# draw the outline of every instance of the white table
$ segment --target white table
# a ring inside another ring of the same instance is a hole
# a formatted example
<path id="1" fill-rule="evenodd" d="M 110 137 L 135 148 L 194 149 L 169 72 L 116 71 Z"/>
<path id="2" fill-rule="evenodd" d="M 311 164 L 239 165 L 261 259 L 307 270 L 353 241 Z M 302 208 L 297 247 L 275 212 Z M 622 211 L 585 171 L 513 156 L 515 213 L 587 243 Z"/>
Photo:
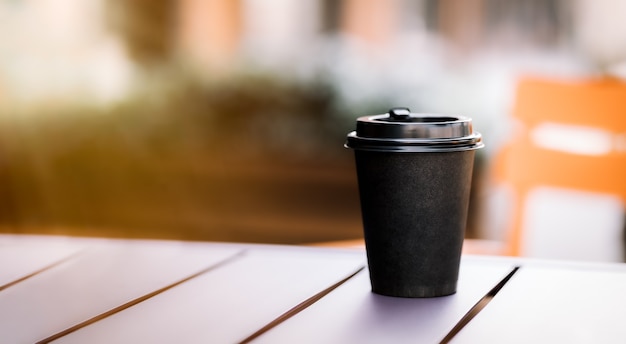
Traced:
<path id="1" fill-rule="evenodd" d="M 620 264 L 600 265 L 534 261 L 506 258 L 467 256 L 463 258 L 457 294 L 451 296 L 428 299 L 403 299 L 374 295 L 370 291 L 364 251 L 288 246 L 159 241 L 89 239 L 43 236 L 0 235 L 0 343 L 235 343 L 248 340 L 253 343 L 438 343 L 461 322 L 467 323 L 450 341 L 454 343 L 587 343 L 591 342 L 622 343 L 626 341 L 626 327 L 621 324 L 626 317 L 626 266 Z M 506 276 L 516 268 L 520 267 L 487 305 L 470 320 L 463 317 Z"/>

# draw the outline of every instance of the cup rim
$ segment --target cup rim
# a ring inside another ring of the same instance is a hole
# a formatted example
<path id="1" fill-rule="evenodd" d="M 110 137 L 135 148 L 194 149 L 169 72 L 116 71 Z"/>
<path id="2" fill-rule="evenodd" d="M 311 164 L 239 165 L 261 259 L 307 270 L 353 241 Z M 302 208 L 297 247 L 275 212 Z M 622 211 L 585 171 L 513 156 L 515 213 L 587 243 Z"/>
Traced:
<path id="1" fill-rule="evenodd" d="M 347 135 L 347 139 L 344 147 L 357 150 L 387 152 L 447 152 L 477 150 L 484 147 L 482 140 L 482 135 L 478 132 L 474 132 L 469 136 L 461 138 L 447 138 L 434 140 L 432 139 L 387 139 L 358 137 L 356 131 L 352 131 Z"/>

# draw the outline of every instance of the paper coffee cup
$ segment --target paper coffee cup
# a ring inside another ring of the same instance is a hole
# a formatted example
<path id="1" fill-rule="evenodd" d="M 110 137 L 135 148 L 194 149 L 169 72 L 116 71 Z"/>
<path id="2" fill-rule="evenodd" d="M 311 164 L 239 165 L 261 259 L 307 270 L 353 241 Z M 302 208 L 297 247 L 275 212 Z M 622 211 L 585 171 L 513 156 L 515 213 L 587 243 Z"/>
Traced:
<path id="1" fill-rule="evenodd" d="M 404 108 L 395 108 L 384 114 L 357 118 L 357 129 L 347 135 L 346 147 L 354 149 L 357 170 L 363 225 L 372 291 L 384 295 L 402 297 L 431 297 L 449 295 L 456 292 L 461 252 L 466 223 L 475 150 L 483 147 L 481 135 L 473 131 L 471 119 L 463 116 L 445 116 L 426 114 L 415 114 Z"/>

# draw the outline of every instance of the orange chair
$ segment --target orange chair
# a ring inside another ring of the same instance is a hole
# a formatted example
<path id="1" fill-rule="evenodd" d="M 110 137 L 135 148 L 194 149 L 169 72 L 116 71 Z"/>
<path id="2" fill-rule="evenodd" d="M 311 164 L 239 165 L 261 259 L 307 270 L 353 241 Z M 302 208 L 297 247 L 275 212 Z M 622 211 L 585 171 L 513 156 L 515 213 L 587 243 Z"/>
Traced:
<path id="1" fill-rule="evenodd" d="M 613 79 L 605 79 L 578 81 L 560 81 L 526 78 L 519 82 L 512 116 L 522 125 L 495 159 L 495 177 L 511 186 L 515 192 L 511 222 L 507 235 L 507 254 L 519 256 L 522 251 L 523 236 L 522 232 L 526 198 L 530 190 L 539 186 L 550 186 L 616 195 L 626 202 L 626 83 Z M 551 139 L 551 134 L 543 128 L 587 128 L 601 133 L 601 142 L 578 142 L 578 146 L 589 150 L 585 152 L 569 152 L 540 143 L 541 139 Z"/>

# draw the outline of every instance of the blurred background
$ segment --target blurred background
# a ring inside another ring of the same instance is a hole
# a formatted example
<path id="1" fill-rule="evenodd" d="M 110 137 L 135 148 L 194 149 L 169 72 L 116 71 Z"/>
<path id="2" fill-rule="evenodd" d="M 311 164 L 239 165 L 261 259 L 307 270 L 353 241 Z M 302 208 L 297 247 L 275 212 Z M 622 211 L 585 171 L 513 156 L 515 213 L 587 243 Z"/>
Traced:
<path id="1" fill-rule="evenodd" d="M 626 76 L 626 3 L 618 0 L 465 0 L 132 0 L 0 0 L 0 226 L 2 232 L 299 244 L 361 238 L 361 222 L 352 152 L 342 147 L 358 116 L 387 112 L 390 107 L 407 106 L 413 111 L 471 116 L 487 146 L 477 154 L 467 237 L 519 246 L 502 253 L 559 258 L 623 260 L 624 196 L 623 165 L 626 137 L 620 126 L 626 116 L 620 96 L 603 130 L 589 132 L 580 122 L 574 127 L 543 127 L 532 134 L 545 149 L 589 156 L 589 152 L 572 151 L 571 145 L 590 148 L 609 137 L 609 150 L 616 155 L 607 167 L 619 176 L 598 191 L 566 185 L 542 186 L 522 200 L 510 177 L 511 157 L 500 158 L 522 126 L 514 119 L 520 98 L 519 85 L 528 75 L 566 86 L 588 81 L 608 83 L 624 95 L 620 78 Z M 533 111 L 539 118 L 552 97 L 546 95 Z M 594 172 L 579 172 L 583 179 L 603 179 Z M 524 229 L 511 229 L 514 221 L 524 224 Z M 520 216 L 513 209 L 527 203 Z"/>

